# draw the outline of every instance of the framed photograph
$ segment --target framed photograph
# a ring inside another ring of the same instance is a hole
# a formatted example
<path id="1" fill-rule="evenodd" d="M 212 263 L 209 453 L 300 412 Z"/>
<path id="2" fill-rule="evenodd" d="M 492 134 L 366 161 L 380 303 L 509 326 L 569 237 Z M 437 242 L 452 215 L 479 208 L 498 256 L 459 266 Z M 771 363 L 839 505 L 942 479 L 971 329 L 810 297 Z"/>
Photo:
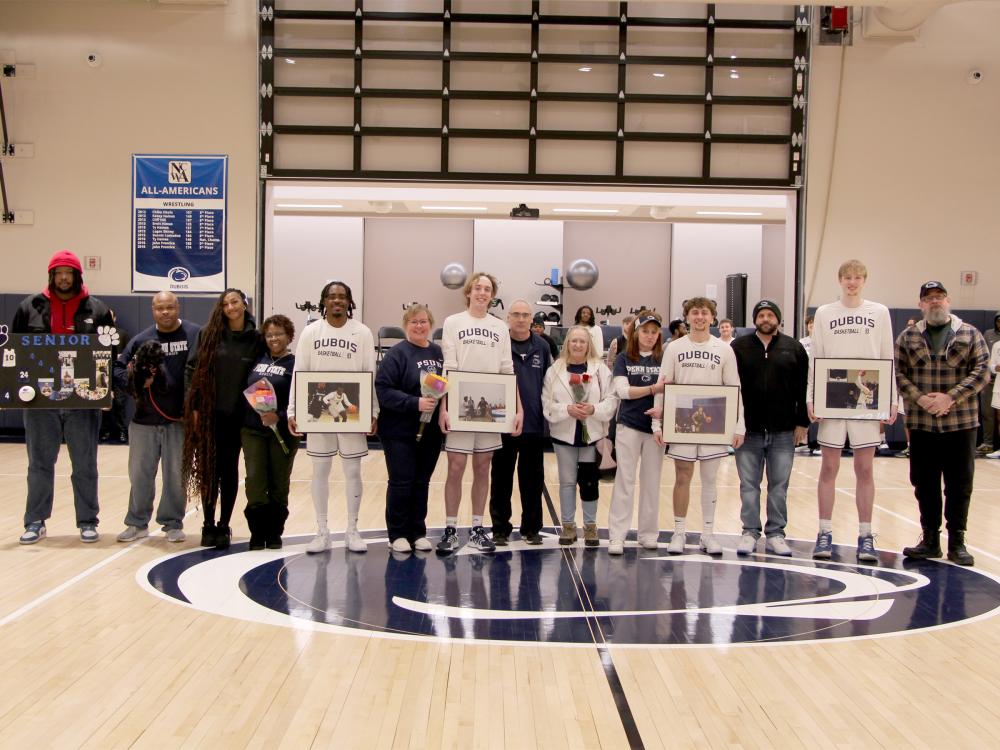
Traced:
<path id="1" fill-rule="evenodd" d="M 479 432 L 508 433 L 512 432 L 516 409 L 516 375 L 481 373 L 452 370 L 444 373 L 449 382 L 447 399 L 450 430 L 457 432 Z"/>
<path id="2" fill-rule="evenodd" d="M 372 422 L 373 372 L 344 372 L 298 371 L 295 375 L 293 391 L 295 402 L 296 422 L 300 433 L 368 433 Z"/>
<path id="3" fill-rule="evenodd" d="M 714 385 L 689 385 L 673 384 L 665 386 L 663 412 L 663 440 L 668 443 L 679 444 L 696 444 L 727 445 L 731 444 L 738 416 L 740 386 Z"/>
<path id="4" fill-rule="evenodd" d="M 893 359 L 877 359 L 815 358 L 811 364 L 814 368 L 813 389 L 813 409 L 816 417 L 856 420 L 881 420 L 889 418 L 891 407 L 896 397 Z"/>

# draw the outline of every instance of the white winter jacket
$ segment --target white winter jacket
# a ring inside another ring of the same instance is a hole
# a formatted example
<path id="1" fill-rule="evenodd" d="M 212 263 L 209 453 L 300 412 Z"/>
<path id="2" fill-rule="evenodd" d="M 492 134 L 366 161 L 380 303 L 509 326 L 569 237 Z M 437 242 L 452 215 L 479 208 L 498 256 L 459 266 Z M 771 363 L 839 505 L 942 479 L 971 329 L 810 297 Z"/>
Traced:
<path id="1" fill-rule="evenodd" d="M 559 359 L 546 372 L 542 394 L 543 413 L 550 426 L 550 436 L 571 445 L 574 440 L 577 420 L 569 416 L 567 407 L 576 403 L 564 360 Z M 590 360 L 587 365 L 587 373 L 590 379 L 585 401 L 595 407 L 595 413 L 586 418 L 586 427 L 591 444 L 606 436 L 609 422 L 615 416 L 619 401 L 612 388 L 612 375 L 607 366 L 600 360 Z"/>

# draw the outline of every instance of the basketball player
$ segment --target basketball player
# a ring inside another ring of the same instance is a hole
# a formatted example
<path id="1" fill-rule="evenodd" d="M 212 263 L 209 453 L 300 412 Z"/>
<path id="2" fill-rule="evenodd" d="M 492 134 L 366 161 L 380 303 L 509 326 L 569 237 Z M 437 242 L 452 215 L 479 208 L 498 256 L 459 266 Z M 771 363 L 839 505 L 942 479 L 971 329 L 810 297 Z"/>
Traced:
<path id="1" fill-rule="evenodd" d="M 835 495 L 835 482 L 845 441 L 848 436 L 853 450 L 856 485 L 855 497 L 859 518 L 857 557 L 859 561 L 878 561 L 871 524 L 874 499 L 873 460 L 876 448 L 881 442 L 879 421 L 824 419 L 819 423 L 818 440 L 822 448 L 822 463 L 817 488 L 819 511 L 819 530 L 813 558 L 828 559 L 832 553 L 832 517 Z M 842 292 L 839 301 L 821 306 L 815 313 L 811 345 L 811 358 L 858 358 L 890 360 L 894 357 L 894 343 L 889 312 L 885 306 L 862 298 L 861 293 L 867 280 L 867 268 L 859 260 L 847 260 L 838 269 L 838 279 Z M 814 370 L 810 367 L 807 405 L 810 419 L 816 421 L 812 403 Z M 891 404 L 890 417 L 885 424 L 893 424 L 897 413 L 897 400 L 890 397 Z"/>
<path id="2" fill-rule="evenodd" d="M 375 353 L 374 340 L 370 329 L 353 319 L 354 303 L 350 287 L 341 281 L 330 281 L 321 291 L 321 318 L 308 325 L 303 332 L 296 350 L 295 371 L 375 372 Z M 306 547 L 307 553 L 319 553 L 329 548 L 328 512 L 329 480 L 334 456 L 340 454 L 344 473 L 347 510 L 346 540 L 348 549 L 353 552 L 365 552 L 368 546 L 356 528 L 363 489 L 361 474 L 361 459 L 368 453 L 366 435 L 362 433 L 311 433 L 307 441 L 307 451 L 312 463 L 311 492 L 317 521 L 317 535 Z M 299 434 L 295 418 L 296 403 L 293 393 L 288 406 L 288 420 L 291 433 Z M 373 393 L 372 400 L 373 418 L 369 434 L 374 434 L 379 407 Z M 331 411 L 336 421 L 337 417 L 331 404 Z"/>
<path id="3" fill-rule="evenodd" d="M 353 405 L 344 391 L 342 386 L 338 385 L 333 393 L 326 396 L 323 400 L 335 422 L 347 422 L 347 409 Z"/>
<path id="4" fill-rule="evenodd" d="M 449 316 L 443 323 L 442 345 L 445 374 L 450 370 L 514 374 L 509 328 L 499 319 L 488 314 L 489 307 L 498 290 L 498 282 L 491 274 L 479 272 L 471 275 L 463 290 L 466 300 L 466 311 Z M 436 549 L 442 553 L 450 553 L 458 549 L 457 524 L 458 512 L 461 502 L 462 482 L 469 455 L 473 456 L 472 507 L 472 526 L 469 542 L 471 548 L 490 553 L 496 548 L 482 524 L 486 505 L 492 454 L 502 446 L 500 433 L 452 432 L 446 406 L 440 409 L 439 424 L 446 436 L 445 447 L 448 458 L 448 472 L 445 487 L 446 529 Z M 512 436 L 520 435 L 523 416 L 519 397 Z"/>
<path id="5" fill-rule="evenodd" d="M 716 302 L 704 297 L 695 297 L 685 301 L 683 311 L 689 333 L 668 345 L 662 359 L 659 379 L 666 384 L 740 385 L 736 358 L 730 345 L 711 335 L 710 328 L 716 314 Z M 674 460 L 676 477 L 673 492 L 674 532 L 668 546 L 669 554 L 684 553 L 686 517 L 690 500 L 690 486 L 696 462 L 700 467 L 703 528 L 699 550 L 714 555 L 722 554 L 722 547 L 713 537 L 714 517 L 717 495 L 717 472 L 722 458 L 728 455 L 727 447 L 723 445 L 682 444 L 671 443 L 666 455 Z M 653 435 L 662 446 L 662 410 L 663 396 L 661 392 L 654 398 L 655 406 L 651 411 Z M 733 449 L 740 448 L 745 430 L 742 404 L 738 404 L 737 422 L 732 442 Z"/>

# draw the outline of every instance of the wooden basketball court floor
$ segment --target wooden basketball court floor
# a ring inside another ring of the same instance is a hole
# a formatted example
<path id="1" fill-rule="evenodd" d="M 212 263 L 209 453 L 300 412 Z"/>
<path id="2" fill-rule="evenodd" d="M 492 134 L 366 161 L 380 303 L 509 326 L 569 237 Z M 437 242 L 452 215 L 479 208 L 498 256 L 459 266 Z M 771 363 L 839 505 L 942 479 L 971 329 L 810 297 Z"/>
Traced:
<path id="1" fill-rule="evenodd" d="M 190 507 L 186 544 L 168 544 L 161 534 L 129 545 L 115 543 L 128 500 L 127 446 L 100 446 L 101 538 L 97 544 L 80 544 L 73 521 L 68 457 L 63 449 L 57 469 L 56 502 L 48 538 L 35 546 L 20 546 L 27 455 L 22 444 L 1 444 L 0 449 L 0 639 L 0 748 L 244 748 L 766 748 L 994 748 L 1000 728 L 1000 619 L 990 616 L 1000 600 L 989 600 L 979 617 L 961 621 L 970 586 L 943 586 L 910 621 L 932 625 L 876 638 L 878 619 L 852 628 L 852 637 L 735 644 L 731 616 L 694 614 L 670 625 L 674 644 L 618 644 L 595 636 L 591 644 L 475 638 L 477 627 L 454 626 L 441 637 L 386 637 L 376 629 L 291 627 L 200 610 L 141 586 L 136 574 L 168 555 L 196 552 L 201 515 Z M 886 552 L 878 567 L 902 567 L 894 554 L 920 534 L 905 459 L 876 459 L 876 546 Z M 968 536 L 981 579 L 992 585 L 1000 567 L 1000 461 L 978 460 Z M 789 497 L 789 538 L 805 566 L 816 532 L 815 482 L 820 458 L 799 455 L 795 461 Z M 384 527 L 385 468 L 380 450 L 364 459 L 365 494 L 360 525 L 374 541 Z M 717 530 L 727 535 L 725 561 L 737 561 L 733 549 L 740 530 L 738 484 L 733 458 L 720 469 Z M 308 457 L 302 453 L 295 467 L 288 534 L 299 545 L 313 529 Z M 850 461 L 845 458 L 839 478 L 834 541 L 853 547 L 857 529 Z M 339 550 L 307 559 L 320 568 L 364 557 L 363 566 L 387 566 L 384 542 L 373 542 L 365 557 Z M 443 459 L 432 483 L 429 525 L 443 523 Z M 343 487 L 335 461 L 331 497 L 331 528 L 343 529 Z M 669 495 L 674 471 L 667 461 L 663 473 L 661 529 L 672 529 Z M 720 602 L 730 579 L 723 565 L 708 573 Z M 563 554 L 562 571 L 591 555 L 607 555 L 578 548 Z M 688 530 L 701 529 L 696 476 Z M 545 457 L 548 493 L 557 498 L 554 457 Z M 600 524 L 605 527 L 612 486 L 602 482 Z M 364 603 L 377 613 L 390 606 L 382 589 Z M 670 583 L 655 576 L 643 584 L 657 597 Z M 286 544 L 286 561 L 307 560 L 300 547 Z M 271 553 L 239 551 L 238 545 L 227 558 L 237 561 Z M 234 537 L 246 540 L 240 497 Z M 933 623 L 956 611 L 959 621 L 942 628 Z M 499 554 L 479 565 L 503 571 Z M 429 552 L 427 572 L 445 563 Z M 614 579 L 622 589 L 634 589 L 630 576 Z M 537 633 L 576 632 L 542 625 Z M 687 601 L 681 607 L 713 606 L 711 601 Z M 697 629 L 699 644 L 680 646 Z M 956 566 L 934 562 L 935 570 L 956 571 Z M 698 596 L 712 593 L 702 576 Z M 461 523 L 470 523 L 466 496 Z M 554 537 L 543 548 L 558 550 Z"/>

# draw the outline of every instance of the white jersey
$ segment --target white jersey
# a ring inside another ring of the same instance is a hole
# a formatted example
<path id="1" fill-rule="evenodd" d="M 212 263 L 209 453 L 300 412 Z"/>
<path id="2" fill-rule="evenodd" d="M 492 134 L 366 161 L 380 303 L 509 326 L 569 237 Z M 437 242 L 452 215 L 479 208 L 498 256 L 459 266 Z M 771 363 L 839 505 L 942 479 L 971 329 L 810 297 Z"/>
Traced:
<path id="1" fill-rule="evenodd" d="M 882 304 L 863 299 L 858 307 L 846 307 L 839 301 L 822 306 L 815 312 L 813 332 L 811 338 L 811 358 L 854 358 L 894 360 L 894 342 L 890 315 L 887 307 Z M 807 402 L 812 404 L 814 371 L 810 366 L 807 393 Z"/>
<path id="2" fill-rule="evenodd" d="M 328 407 L 331 416 L 338 417 L 342 415 L 352 405 L 346 393 L 334 391 L 324 397 L 323 401 Z"/>
<path id="3" fill-rule="evenodd" d="M 741 386 L 736 358 L 730 345 L 713 336 L 709 336 L 708 340 L 700 343 L 694 341 L 688 335 L 669 343 L 664 352 L 660 370 L 660 379 L 668 383 L 677 384 Z M 738 435 L 745 435 L 745 428 L 741 395 L 738 402 L 737 421 L 734 433 Z M 662 430 L 662 420 L 653 420 L 652 428 L 654 432 Z M 662 406 L 663 397 L 660 393 L 654 400 L 654 406 Z"/>
<path id="4" fill-rule="evenodd" d="M 344 326 L 338 328 L 330 325 L 324 318 L 310 324 L 303 330 L 296 349 L 295 371 L 375 372 L 375 349 L 373 335 L 368 327 L 350 318 Z M 288 417 L 295 418 L 295 395 L 294 388 L 289 400 Z M 379 404 L 372 388 L 373 417 L 378 417 Z"/>
<path id="5" fill-rule="evenodd" d="M 444 358 L 444 369 L 485 373 L 496 373 L 513 374 L 514 370 L 509 332 L 508 326 L 491 314 L 481 318 L 473 317 L 467 310 L 450 316 L 444 321 L 441 344 Z"/>

